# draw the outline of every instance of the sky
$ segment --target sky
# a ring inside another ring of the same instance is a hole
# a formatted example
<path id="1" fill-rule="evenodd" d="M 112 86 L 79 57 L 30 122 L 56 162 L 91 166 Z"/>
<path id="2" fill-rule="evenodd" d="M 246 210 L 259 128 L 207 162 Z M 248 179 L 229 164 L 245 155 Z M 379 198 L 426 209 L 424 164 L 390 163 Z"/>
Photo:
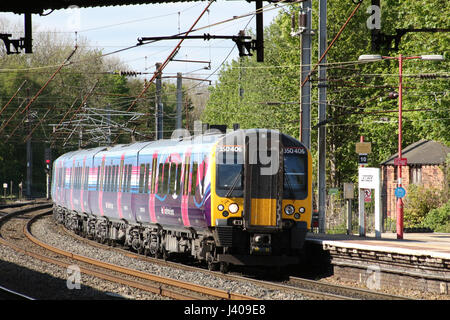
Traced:
<path id="1" fill-rule="evenodd" d="M 106 7 L 90 8 L 76 8 L 61 10 L 55 10 L 46 16 L 32 15 L 33 32 L 57 32 L 66 34 L 72 37 L 75 46 L 76 39 L 86 38 L 92 47 L 101 48 L 106 53 L 127 47 L 136 45 L 140 37 L 168 36 L 187 31 L 198 17 L 207 5 L 206 1 Z M 238 51 L 232 40 L 185 40 L 175 59 L 199 61 L 207 61 L 212 63 L 180 62 L 170 62 L 163 72 L 165 76 L 175 76 L 177 72 L 181 72 L 186 76 L 204 79 L 209 76 L 209 80 L 217 81 L 217 73 L 210 75 L 219 68 L 229 54 L 228 61 L 238 58 Z M 204 14 L 201 20 L 197 23 L 196 27 L 207 27 L 192 34 L 201 35 L 208 33 L 212 35 L 237 35 L 239 31 L 245 28 L 255 30 L 255 19 L 253 15 L 212 26 L 210 25 L 255 11 L 255 4 L 240 0 L 218 0 L 211 5 L 208 12 Z M 113 54 L 129 67 L 130 71 L 146 72 L 153 73 L 157 62 L 164 62 L 175 47 L 179 40 L 165 40 Z M 264 16 L 264 25 L 268 26 L 281 9 L 264 2 L 265 9 Z M 0 18 L 5 18 L 19 25 L 23 25 L 23 15 L 1 13 Z"/>

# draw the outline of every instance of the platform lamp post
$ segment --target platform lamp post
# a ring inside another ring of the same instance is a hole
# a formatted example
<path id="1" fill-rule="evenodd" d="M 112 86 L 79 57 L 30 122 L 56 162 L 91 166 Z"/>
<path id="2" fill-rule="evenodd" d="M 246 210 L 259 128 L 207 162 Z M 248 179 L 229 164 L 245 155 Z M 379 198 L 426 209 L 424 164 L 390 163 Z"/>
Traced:
<path id="1" fill-rule="evenodd" d="M 403 164 L 401 160 L 402 158 L 402 80 L 403 72 L 402 68 L 404 60 L 416 59 L 436 61 L 443 61 L 444 57 L 441 55 L 428 55 L 414 56 L 406 57 L 401 54 L 397 57 L 392 57 L 377 55 L 362 55 L 357 59 L 360 61 L 370 62 L 371 61 L 377 61 L 387 59 L 394 59 L 399 61 L 399 75 L 398 110 L 398 158 L 397 162 L 398 182 L 398 187 L 402 187 L 402 166 Z M 401 197 L 398 197 L 396 205 L 397 219 L 396 227 L 397 231 L 397 239 L 403 239 L 403 202 Z"/>

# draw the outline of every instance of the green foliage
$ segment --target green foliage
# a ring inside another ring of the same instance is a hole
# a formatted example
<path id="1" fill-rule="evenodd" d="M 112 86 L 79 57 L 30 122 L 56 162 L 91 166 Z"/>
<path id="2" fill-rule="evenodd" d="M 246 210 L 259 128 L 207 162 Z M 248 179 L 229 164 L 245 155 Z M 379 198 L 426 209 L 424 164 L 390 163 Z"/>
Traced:
<path id="1" fill-rule="evenodd" d="M 404 227 L 409 228 L 420 227 L 424 221 L 426 216 L 430 210 L 437 208 L 442 204 L 443 200 L 443 193 L 440 189 L 434 188 L 426 188 L 420 185 L 411 184 L 408 188 L 408 195 L 404 203 Z"/>
<path id="2" fill-rule="evenodd" d="M 450 200 L 439 208 L 433 209 L 425 216 L 423 223 L 424 226 L 429 228 L 436 232 L 450 233 Z"/>
<path id="3" fill-rule="evenodd" d="M 450 64 L 448 54 L 450 35 L 446 33 L 408 33 L 402 37 L 398 52 L 384 45 L 380 52 L 371 52 L 371 33 L 366 24 L 369 15 L 366 11 L 371 2 L 362 5 L 328 53 L 327 122 L 326 128 L 327 158 L 327 185 L 338 186 L 345 181 L 356 181 L 358 168 L 355 144 L 363 135 L 365 140 L 372 142 L 372 152 L 369 156 L 369 166 L 377 167 L 391 155 L 397 152 L 398 100 L 388 98 L 389 92 L 398 91 L 398 60 L 390 60 L 361 64 L 356 62 L 361 54 L 379 53 L 386 56 L 397 57 L 400 53 L 406 56 L 415 56 L 423 54 L 444 54 L 445 62 L 422 61 L 417 59 L 405 61 L 403 65 L 403 147 L 421 139 L 431 139 L 450 144 L 450 132 L 448 80 L 445 76 Z M 220 72 L 218 83 L 211 91 L 210 100 L 202 117 L 202 121 L 218 124 L 240 123 L 241 128 L 261 127 L 278 129 L 294 137 L 298 137 L 300 116 L 299 104 L 300 54 L 299 38 L 291 36 L 290 12 L 298 12 L 298 5 L 288 6 L 289 13 L 283 11 L 265 31 L 265 63 L 257 63 L 253 57 L 235 60 L 225 65 Z M 448 12 L 448 3 L 436 0 L 405 1 L 381 0 L 382 19 L 381 30 L 385 35 L 394 35 L 399 28 L 442 28 L 447 25 L 447 16 L 441 12 Z M 353 2 L 328 1 L 328 43 L 333 39 L 354 8 Z M 317 149 L 317 131 L 314 127 L 317 123 L 317 73 L 312 73 L 311 136 L 311 149 L 315 163 Z M 313 36 L 312 63 L 318 61 L 317 36 Z M 317 29 L 317 0 L 313 5 L 313 29 Z M 436 73 L 439 77 L 432 79 L 422 79 L 418 75 L 423 73 Z"/>

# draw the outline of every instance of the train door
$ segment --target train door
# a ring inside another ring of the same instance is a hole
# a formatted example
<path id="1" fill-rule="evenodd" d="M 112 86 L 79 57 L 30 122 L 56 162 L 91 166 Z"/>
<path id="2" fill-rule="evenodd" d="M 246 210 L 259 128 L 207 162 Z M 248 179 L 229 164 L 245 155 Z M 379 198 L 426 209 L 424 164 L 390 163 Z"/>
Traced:
<path id="1" fill-rule="evenodd" d="M 80 188 L 80 202 L 81 210 L 82 212 L 86 212 L 86 208 L 88 207 L 87 198 L 87 185 L 86 187 L 87 182 L 87 178 L 89 174 L 89 169 L 86 165 L 86 156 L 84 156 L 83 160 L 83 164 L 81 170 L 81 174 L 79 186 Z"/>
<path id="2" fill-rule="evenodd" d="M 149 214 L 150 222 L 155 223 L 157 223 L 156 211 L 155 206 L 155 196 L 157 189 L 157 181 L 156 183 L 158 168 L 158 154 L 156 150 L 152 155 L 151 172 L 149 176 L 149 198 L 148 202 Z"/>
<path id="3" fill-rule="evenodd" d="M 105 161 L 106 155 L 103 155 L 100 167 L 99 166 L 99 171 L 97 184 L 98 196 L 98 211 L 102 217 L 104 215 L 103 204 L 103 191 L 104 187 L 105 167 Z"/>
<path id="4" fill-rule="evenodd" d="M 248 131 L 245 137 L 244 168 L 244 224 L 246 227 L 255 228 L 261 227 L 279 229 L 281 228 L 282 212 L 283 171 L 282 164 L 282 152 L 281 141 L 278 134 L 271 131 L 263 130 Z"/>
<path id="5" fill-rule="evenodd" d="M 191 224 L 189 217 L 189 202 L 190 184 L 190 180 L 191 150 L 188 150 L 185 155 L 184 160 L 183 166 L 182 183 L 183 188 L 182 188 L 181 211 L 183 225 L 190 228 Z"/>

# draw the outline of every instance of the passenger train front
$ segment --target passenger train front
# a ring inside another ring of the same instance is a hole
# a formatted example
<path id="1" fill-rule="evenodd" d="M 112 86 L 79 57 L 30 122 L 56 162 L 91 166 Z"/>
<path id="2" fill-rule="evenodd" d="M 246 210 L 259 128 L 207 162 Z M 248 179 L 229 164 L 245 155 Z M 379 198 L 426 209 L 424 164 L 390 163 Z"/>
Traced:
<path id="1" fill-rule="evenodd" d="M 223 272 L 230 265 L 254 265 L 279 266 L 297 263 L 306 233 L 310 226 L 312 206 L 311 189 L 311 154 L 298 140 L 277 131 L 262 129 L 236 130 L 226 134 L 207 134 L 191 138 L 152 141 L 74 151 L 63 155 L 53 162 L 52 194 L 55 218 L 75 232 L 102 242 L 118 242 L 143 253 L 165 258 L 172 254 L 181 254 L 205 261 L 211 269 L 220 266 Z"/>

